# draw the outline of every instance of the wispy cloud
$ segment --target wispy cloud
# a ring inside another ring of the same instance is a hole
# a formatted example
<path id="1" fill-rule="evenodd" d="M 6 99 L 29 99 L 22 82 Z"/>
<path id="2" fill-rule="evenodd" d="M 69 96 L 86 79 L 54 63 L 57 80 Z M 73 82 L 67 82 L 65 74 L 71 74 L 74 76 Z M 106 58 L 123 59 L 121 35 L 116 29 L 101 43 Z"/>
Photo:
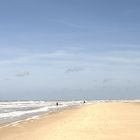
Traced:
<path id="1" fill-rule="evenodd" d="M 83 71 L 84 69 L 79 67 L 75 67 L 73 68 L 69 68 L 64 72 L 68 73 L 71 73 Z"/>
<path id="2" fill-rule="evenodd" d="M 60 24 L 74 28 L 81 28 L 81 29 L 86 27 L 82 26 L 80 23 L 75 23 L 73 20 L 71 21 L 72 20 L 67 18 L 67 19 L 62 18 L 64 19 L 48 19 L 48 20 L 58 24 Z"/>
<path id="3" fill-rule="evenodd" d="M 117 64 L 118 65 L 123 65 L 123 64 L 139 66 L 140 64 L 140 57 L 139 52 L 135 51 L 131 52 L 129 51 L 121 52 L 123 51 L 107 52 L 100 52 L 92 53 L 88 52 L 84 53 L 83 51 L 78 53 L 74 51 L 62 50 L 57 50 L 59 51 L 47 52 L 41 52 L 35 53 L 29 52 L 25 54 L 25 53 L 18 55 L 18 52 L 16 57 L 15 58 L 15 53 L 13 58 L 4 58 L 6 59 L 0 58 L 0 64 L 37 64 L 41 63 L 42 64 L 47 62 L 48 63 L 58 63 L 63 65 L 64 63 L 67 65 L 74 63 L 74 68 L 70 68 L 67 70 L 67 73 L 79 71 L 81 71 L 81 68 L 78 68 L 75 66 L 78 65 L 81 67 L 85 64 L 92 65 L 98 64 L 105 65 Z"/>
<path id="4" fill-rule="evenodd" d="M 105 84 L 113 80 L 114 79 L 109 78 L 105 78 L 104 80 L 103 78 L 103 84 Z"/>
<path id="5" fill-rule="evenodd" d="M 21 72 L 16 74 L 17 77 L 25 77 L 30 75 L 31 73 L 27 71 L 25 72 Z"/>

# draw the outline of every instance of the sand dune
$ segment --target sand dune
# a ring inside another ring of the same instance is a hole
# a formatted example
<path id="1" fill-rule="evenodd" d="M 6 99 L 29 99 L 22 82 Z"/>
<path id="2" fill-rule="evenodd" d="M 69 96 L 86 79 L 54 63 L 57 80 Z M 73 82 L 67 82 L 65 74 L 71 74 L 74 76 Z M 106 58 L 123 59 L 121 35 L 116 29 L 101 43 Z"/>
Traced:
<path id="1" fill-rule="evenodd" d="M 69 109 L 48 115 L 49 116 L 44 116 L 39 119 L 26 121 L 14 126 L 4 127 L 5 128 L 0 128 L 0 140 L 140 140 L 140 104 L 138 103 L 96 103 L 98 104 L 88 105 L 83 105 L 82 107 Z"/>

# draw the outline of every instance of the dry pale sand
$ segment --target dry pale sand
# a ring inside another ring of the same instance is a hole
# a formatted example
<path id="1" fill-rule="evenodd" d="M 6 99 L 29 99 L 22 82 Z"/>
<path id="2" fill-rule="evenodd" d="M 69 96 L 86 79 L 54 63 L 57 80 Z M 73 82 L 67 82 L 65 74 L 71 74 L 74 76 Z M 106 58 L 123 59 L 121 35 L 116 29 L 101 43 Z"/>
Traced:
<path id="1" fill-rule="evenodd" d="M 0 128 L 0 140 L 140 140 L 140 104 L 138 103 L 98 103 L 96 104 L 90 105 L 86 105 L 79 108 L 68 109 L 66 110 L 51 114 L 47 116 L 45 116 L 37 120 L 27 121 L 19 124 L 19 125 L 10 127 Z"/>

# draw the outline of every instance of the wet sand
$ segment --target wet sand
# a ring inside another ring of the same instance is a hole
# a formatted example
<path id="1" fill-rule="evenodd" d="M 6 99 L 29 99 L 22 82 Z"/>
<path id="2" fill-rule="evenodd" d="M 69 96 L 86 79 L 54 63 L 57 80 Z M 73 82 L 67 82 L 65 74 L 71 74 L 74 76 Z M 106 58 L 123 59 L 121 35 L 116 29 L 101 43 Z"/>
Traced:
<path id="1" fill-rule="evenodd" d="M 6 127 L 0 128 L 0 140 L 140 140 L 140 103 L 118 103 L 120 102 L 113 103 L 110 102 L 106 103 L 98 103 L 90 105 L 84 105 L 80 107 L 76 108 L 68 109 L 47 115 L 42 117 L 38 119 L 26 121 L 15 125 Z"/>

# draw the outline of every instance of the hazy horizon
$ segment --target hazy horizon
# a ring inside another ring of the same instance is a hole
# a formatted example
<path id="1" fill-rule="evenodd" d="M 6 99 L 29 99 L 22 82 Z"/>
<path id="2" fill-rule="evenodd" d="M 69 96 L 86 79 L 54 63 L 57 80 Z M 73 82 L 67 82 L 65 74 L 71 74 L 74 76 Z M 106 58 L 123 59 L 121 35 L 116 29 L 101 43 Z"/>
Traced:
<path id="1" fill-rule="evenodd" d="M 140 0 L 119 0 L 115 1 L 111 0 L 58 0 L 11 0 L 1 0 L 0 3 L 0 82 L 0 100 L 49 100 L 55 99 L 64 100 L 85 99 L 89 100 L 104 99 L 140 99 Z"/>

